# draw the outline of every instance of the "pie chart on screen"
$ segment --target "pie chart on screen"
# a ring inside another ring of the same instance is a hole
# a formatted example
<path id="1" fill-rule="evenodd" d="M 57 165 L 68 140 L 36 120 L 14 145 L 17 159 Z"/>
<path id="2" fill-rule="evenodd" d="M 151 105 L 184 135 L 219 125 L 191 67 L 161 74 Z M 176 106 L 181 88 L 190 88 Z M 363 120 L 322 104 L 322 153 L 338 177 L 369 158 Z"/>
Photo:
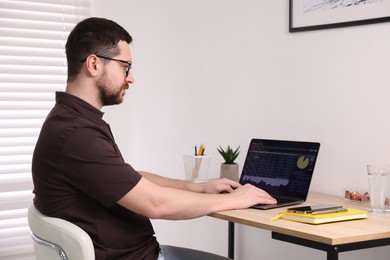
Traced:
<path id="1" fill-rule="evenodd" d="M 309 164 L 309 159 L 307 158 L 304 157 L 306 156 L 300 156 L 297 161 L 297 167 L 300 169 L 305 169 Z"/>

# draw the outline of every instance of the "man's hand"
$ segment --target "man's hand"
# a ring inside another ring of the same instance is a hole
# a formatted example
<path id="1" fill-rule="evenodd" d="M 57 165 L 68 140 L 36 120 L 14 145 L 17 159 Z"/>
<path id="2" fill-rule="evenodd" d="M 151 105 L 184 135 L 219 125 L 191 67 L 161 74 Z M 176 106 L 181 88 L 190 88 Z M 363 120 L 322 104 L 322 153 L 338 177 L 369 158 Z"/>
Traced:
<path id="1" fill-rule="evenodd" d="M 219 179 L 211 180 L 207 182 L 198 184 L 202 186 L 202 192 L 205 193 L 213 194 L 224 193 L 230 193 L 242 185 L 237 182 L 229 179 L 223 178 L 224 179 Z"/>
<path id="2" fill-rule="evenodd" d="M 250 207 L 257 204 L 275 204 L 278 202 L 266 192 L 265 191 L 254 186 L 250 184 L 246 184 L 242 186 L 233 191 L 230 195 L 232 196 L 237 200 L 236 203 L 241 206 L 237 207 L 240 208 L 245 208 Z"/>

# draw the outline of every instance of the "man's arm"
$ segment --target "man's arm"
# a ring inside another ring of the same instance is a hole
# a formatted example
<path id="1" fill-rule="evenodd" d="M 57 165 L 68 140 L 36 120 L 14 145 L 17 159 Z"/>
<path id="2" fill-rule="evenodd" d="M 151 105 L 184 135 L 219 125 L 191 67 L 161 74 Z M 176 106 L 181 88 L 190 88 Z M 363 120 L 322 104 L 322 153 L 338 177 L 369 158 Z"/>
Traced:
<path id="1" fill-rule="evenodd" d="M 243 209 L 259 203 L 267 204 L 272 204 L 277 202 L 269 194 L 262 190 L 248 184 L 239 187 L 230 193 L 226 194 L 209 194 L 193 192 L 185 190 L 161 186 L 154 183 L 143 177 L 134 188 L 118 201 L 118 204 L 132 211 L 153 219 L 163 219 L 178 220 L 195 218 L 209 214 L 213 212 L 234 209 Z"/>
<path id="2" fill-rule="evenodd" d="M 229 193 L 240 186 L 240 184 L 234 181 L 227 179 L 220 179 L 210 180 L 209 182 L 195 183 L 177 179 L 173 179 L 160 176 L 152 173 L 146 172 L 140 172 L 140 174 L 147 179 L 153 183 L 160 186 L 164 187 L 168 187 L 201 193 L 218 193 L 227 192 Z"/>

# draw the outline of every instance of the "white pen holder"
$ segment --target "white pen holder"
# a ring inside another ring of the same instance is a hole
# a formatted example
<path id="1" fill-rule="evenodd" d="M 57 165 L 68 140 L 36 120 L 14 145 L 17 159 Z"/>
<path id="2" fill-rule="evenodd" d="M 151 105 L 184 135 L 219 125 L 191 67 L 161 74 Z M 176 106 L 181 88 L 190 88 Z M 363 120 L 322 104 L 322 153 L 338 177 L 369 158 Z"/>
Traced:
<path id="1" fill-rule="evenodd" d="M 209 169 L 211 159 L 211 155 L 193 156 L 195 155 L 184 155 L 183 160 L 184 158 L 185 178 L 186 180 L 194 182 L 204 182 L 208 181 Z"/>

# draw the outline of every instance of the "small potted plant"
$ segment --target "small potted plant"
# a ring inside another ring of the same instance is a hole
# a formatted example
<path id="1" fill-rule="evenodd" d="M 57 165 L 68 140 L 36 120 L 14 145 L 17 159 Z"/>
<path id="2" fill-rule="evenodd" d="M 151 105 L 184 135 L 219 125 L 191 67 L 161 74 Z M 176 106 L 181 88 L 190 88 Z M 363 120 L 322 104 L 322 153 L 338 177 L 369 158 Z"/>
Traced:
<path id="1" fill-rule="evenodd" d="M 225 161 L 225 162 L 221 164 L 220 177 L 222 178 L 226 178 L 237 181 L 239 180 L 239 169 L 238 164 L 234 162 L 238 156 L 240 152 L 239 151 L 240 146 L 238 146 L 234 151 L 228 144 L 228 146 L 225 151 L 220 145 L 217 149 Z"/>

